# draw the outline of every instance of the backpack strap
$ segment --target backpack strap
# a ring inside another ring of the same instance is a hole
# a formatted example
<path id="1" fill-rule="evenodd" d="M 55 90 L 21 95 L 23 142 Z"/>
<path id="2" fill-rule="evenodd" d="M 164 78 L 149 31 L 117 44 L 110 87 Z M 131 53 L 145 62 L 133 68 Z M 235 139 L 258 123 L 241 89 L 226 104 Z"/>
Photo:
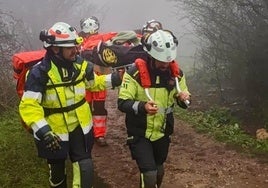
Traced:
<path id="1" fill-rule="evenodd" d="M 149 73 L 147 68 L 146 61 L 140 58 L 139 58 L 135 60 L 135 64 L 139 71 L 141 83 L 142 86 L 145 90 L 146 96 L 147 96 L 149 100 L 153 100 L 150 95 L 149 92 L 148 87 L 149 89 L 151 85 L 151 81 Z M 173 60 L 170 64 L 170 69 L 172 77 L 176 78 L 175 79 L 176 84 L 176 88 L 179 94 L 181 91 L 179 86 L 179 82 L 178 78 L 180 78 L 180 70 L 178 64 L 174 61 Z"/>
<path id="2" fill-rule="evenodd" d="M 183 77 L 182 76 L 182 72 L 179 68 L 178 64 L 174 61 L 171 64 L 170 62 L 170 67 L 172 76 L 175 78 L 177 92 L 179 93 L 182 92 L 180 88 L 179 82 L 179 78 Z M 189 100 L 185 100 L 187 101 L 184 101 L 184 104 L 188 107 L 190 105 L 190 101 Z"/>
<path id="3" fill-rule="evenodd" d="M 140 58 L 139 58 L 135 60 L 135 64 L 139 71 L 140 78 L 142 87 L 144 88 L 145 92 L 145 93 L 147 97 L 150 101 L 154 101 L 153 100 L 149 93 L 149 89 L 151 85 L 151 81 L 149 73 L 146 65 L 146 61 Z"/>
<path id="4" fill-rule="evenodd" d="M 139 71 L 141 83 L 142 87 L 147 88 L 149 88 L 151 85 L 151 81 L 150 77 L 146 64 L 147 64 L 146 61 L 140 58 L 139 58 L 135 60 L 135 64 Z"/>
<path id="5" fill-rule="evenodd" d="M 176 77 L 174 78 L 179 77 L 180 77 L 180 70 L 178 65 L 179 64 L 174 61 L 173 60 L 170 64 L 170 69 L 172 77 Z"/>

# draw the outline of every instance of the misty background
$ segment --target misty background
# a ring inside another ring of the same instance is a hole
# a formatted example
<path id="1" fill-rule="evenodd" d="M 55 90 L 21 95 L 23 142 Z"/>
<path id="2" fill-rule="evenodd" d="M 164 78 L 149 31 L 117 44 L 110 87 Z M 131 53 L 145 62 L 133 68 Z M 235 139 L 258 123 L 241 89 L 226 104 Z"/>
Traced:
<path id="1" fill-rule="evenodd" d="M 141 29 L 146 21 L 153 19 L 160 21 L 165 29 L 171 30 L 179 40 L 177 59 L 186 76 L 188 86 L 192 95 L 192 104 L 190 110 L 206 110 L 216 106 L 225 107 L 234 115 L 245 120 L 249 126 L 268 126 L 268 73 L 268 0 L 262 0 L 146 0 L 99 0 L 95 1 L 83 0 L 62 0 L 58 1 L 52 0 L 0 0 L 0 60 L 1 66 L 0 73 L 2 81 L 0 85 L 0 110 L 8 109 L 10 104 L 14 104 L 16 96 L 10 95 L 14 92 L 14 85 L 10 85 L 12 72 L 11 61 L 12 55 L 17 52 L 38 49 L 42 48 L 42 44 L 39 40 L 39 34 L 41 30 L 48 29 L 56 22 L 61 21 L 66 22 L 80 30 L 79 22 L 84 17 L 97 16 L 100 22 L 100 32 L 104 32 Z"/>
<path id="2" fill-rule="evenodd" d="M 178 14 L 178 9 L 173 1 L 165 0 L 134 0 L 102 0 L 90 1 L 86 0 L 74 1 L 71 0 L 67 1 L 57 1 L 49 0 L 45 1 L 39 0 L 20 0 L 22 1 L 14 0 L 0 0 L 0 5 L 3 10 L 10 12 L 18 19 L 22 20 L 29 29 L 32 30 L 31 45 L 34 49 L 42 47 L 42 43 L 38 39 L 40 30 L 50 28 L 55 22 L 62 21 L 66 22 L 80 30 L 79 20 L 83 18 L 92 16 L 96 16 L 100 22 L 100 32 L 105 32 L 127 30 L 141 29 L 145 22 L 154 19 L 160 21 L 165 29 L 171 30 L 179 40 L 178 59 L 182 65 L 188 61 L 193 62 L 192 58 L 195 51 L 194 35 L 192 34 L 192 30 L 188 21 L 186 24 L 184 20 L 178 21 L 178 17 L 183 16 Z"/>

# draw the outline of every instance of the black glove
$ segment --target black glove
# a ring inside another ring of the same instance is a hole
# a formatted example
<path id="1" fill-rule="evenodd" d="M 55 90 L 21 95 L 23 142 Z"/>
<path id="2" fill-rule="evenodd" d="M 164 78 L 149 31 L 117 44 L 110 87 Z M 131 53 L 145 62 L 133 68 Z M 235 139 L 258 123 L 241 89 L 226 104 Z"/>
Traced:
<path id="1" fill-rule="evenodd" d="M 86 69 L 86 79 L 89 81 L 94 80 L 94 65 L 90 62 L 88 62 L 88 65 Z"/>
<path id="2" fill-rule="evenodd" d="M 47 125 L 43 127 L 36 132 L 36 136 L 42 140 L 45 144 L 48 149 L 53 152 L 61 149 L 61 148 L 60 144 L 61 140 L 59 137 L 59 136 L 52 132 L 52 131 L 49 125 Z"/>
<path id="3" fill-rule="evenodd" d="M 60 137 L 51 131 L 47 132 L 44 136 L 43 139 L 45 143 L 47 148 L 53 152 L 61 149 L 60 143 L 61 141 Z"/>
<path id="4" fill-rule="evenodd" d="M 191 104 L 191 100 L 190 99 L 189 103 L 187 103 L 184 101 L 182 101 L 177 98 L 176 97 L 177 105 L 183 109 L 187 109 L 190 105 Z"/>
<path id="5" fill-rule="evenodd" d="M 122 82 L 123 75 L 125 71 L 124 69 L 117 69 L 119 70 L 115 70 L 112 74 L 111 76 L 112 82 L 112 88 L 114 89 L 116 87 L 120 86 Z"/>
<path id="6" fill-rule="evenodd" d="M 93 55 L 93 51 L 91 50 L 85 50 L 81 52 L 81 56 L 88 61 L 93 62 L 94 62 L 94 60 L 92 56 Z"/>

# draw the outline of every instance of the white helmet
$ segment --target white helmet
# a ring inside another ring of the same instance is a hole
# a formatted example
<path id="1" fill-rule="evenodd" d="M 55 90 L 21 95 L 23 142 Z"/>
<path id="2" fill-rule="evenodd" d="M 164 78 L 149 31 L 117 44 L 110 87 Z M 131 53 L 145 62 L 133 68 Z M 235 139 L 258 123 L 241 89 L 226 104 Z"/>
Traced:
<path id="1" fill-rule="evenodd" d="M 174 61 L 177 55 L 177 49 L 178 41 L 176 37 L 172 34 L 172 32 L 165 30 L 158 30 L 147 36 L 145 40 L 143 40 L 143 46 L 144 50 L 148 52 L 148 54 L 154 58 L 155 59 L 162 62 L 169 62 Z"/>
<path id="2" fill-rule="evenodd" d="M 81 37 L 79 37 L 75 28 L 70 26 L 69 24 L 62 22 L 58 22 L 54 24 L 48 31 L 46 30 L 41 31 L 40 36 L 40 40 L 44 42 L 44 47 L 46 48 L 50 46 L 69 47 L 71 47 L 76 46 L 76 45 L 81 43 L 82 41 Z"/>
<path id="3" fill-rule="evenodd" d="M 85 33 L 94 34 L 98 32 L 100 25 L 98 19 L 94 16 L 92 16 L 86 19 L 82 19 L 80 22 L 80 24 L 81 30 Z"/>

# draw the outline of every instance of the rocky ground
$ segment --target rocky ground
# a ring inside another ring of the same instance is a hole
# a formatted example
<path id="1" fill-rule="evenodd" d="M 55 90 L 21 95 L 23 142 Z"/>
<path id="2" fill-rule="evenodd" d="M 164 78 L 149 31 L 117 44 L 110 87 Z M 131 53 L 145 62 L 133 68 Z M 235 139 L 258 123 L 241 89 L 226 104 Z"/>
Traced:
<path id="1" fill-rule="evenodd" d="M 166 173 L 164 179 L 162 188 L 252 188 L 268 188 L 268 164 L 249 157 L 227 148 L 224 144 L 219 143 L 205 135 L 199 134 L 194 131 L 191 126 L 177 119 L 175 121 L 175 131 L 172 137 L 172 141 L 168 158 L 165 164 Z M 108 93 L 109 96 L 106 104 L 108 112 L 108 127 L 107 140 L 109 145 L 106 147 L 100 147 L 95 144 L 93 151 L 93 157 L 95 166 L 95 170 L 100 177 L 108 184 L 110 188 L 138 188 L 139 174 L 135 161 L 131 160 L 129 149 L 126 145 L 126 132 L 124 122 L 124 114 L 117 110 L 117 105 L 115 100 L 117 96 L 117 91 L 115 90 Z"/>

